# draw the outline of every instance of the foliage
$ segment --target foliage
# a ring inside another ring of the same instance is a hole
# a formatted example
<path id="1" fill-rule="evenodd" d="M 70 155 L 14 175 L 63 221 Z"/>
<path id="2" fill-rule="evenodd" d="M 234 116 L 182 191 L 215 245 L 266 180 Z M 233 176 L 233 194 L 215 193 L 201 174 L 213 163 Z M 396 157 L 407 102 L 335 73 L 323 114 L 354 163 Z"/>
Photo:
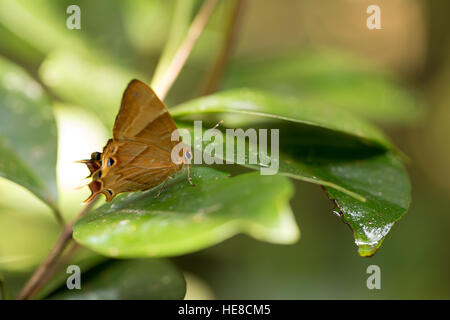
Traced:
<path id="1" fill-rule="evenodd" d="M 306 51 L 295 54 L 293 58 L 278 58 L 271 60 L 234 63 L 227 72 L 222 88 L 235 88 L 192 100 L 186 92 L 195 91 L 188 71 L 167 101 L 185 101 L 169 110 L 179 126 L 192 129 L 192 120 L 204 119 L 210 124 L 225 119 L 223 128 L 280 128 L 280 154 L 278 175 L 261 176 L 257 171 L 231 175 L 209 167 L 193 167 L 192 172 L 195 188 L 188 184 L 184 173 L 169 183 L 161 195 L 155 199 L 159 187 L 147 191 L 121 195 L 110 203 L 101 205 L 75 224 L 74 239 L 100 255 L 124 258 L 153 258 L 142 260 L 109 261 L 90 268 L 86 290 L 78 294 L 61 289 L 48 296 L 55 299 L 122 298 L 181 299 L 185 294 L 184 276 L 167 260 L 152 259 L 191 253 L 214 245 L 241 232 L 259 240 L 282 244 L 292 243 L 300 237 L 290 204 L 294 189 L 290 178 L 322 186 L 335 206 L 335 210 L 352 229 L 361 256 L 371 256 L 376 252 L 392 227 L 409 209 L 411 186 L 399 152 L 382 132 L 357 114 L 389 124 L 413 119 L 418 111 L 417 100 L 389 76 L 371 69 L 359 69 L 351 60 L 342 58 L 340 53 L 321 55 Z M 58 9 L 64 8 L 65 2 L 52 1 L 41 7 L 30 1 L 0 1 L 0 32 L 10 39 L 0 48 L 1 55 L 15 59 L 0 58 L 0 175 L 24 187 L 54 210 L 58 211 L 56 172 L 57 131 L 52 106 L 57 100 L 89 111 L 110 128 L 117 111 L 121 94 L 131 77 L 148 81 L 157 61 L 145 61 L 144 57 L 160 55 L 161 45 L 147 45 L 149 37 L 140 37 L 129 30 L 142 29 L 149 23 L 145 17 L 134 19 L 140 10 L 152 9 L 167 18 L 173 8 L 161 2 L 115 3 L 104 19 L 120 16 L 118 30 L 107 30 L 102 42 L 97 34 L 69 33 L 56 17 Z M 203 36 L 190 63 L 200 70 L 214 40 Z M 121 42 L 111 51 L 106 40 L 118 35 L 131 43 L 123 44 L 130 50 L 124 53 Z M 196 1 L 191 1 L 191 7 L 177 8 L 189 20 Z M 173 38 L 168 50 L 172 51 L 183 30 L 172 30 Z M 94 10 L 95 4 L 87 1 L 82 4 L 85 11 Z M 377 109 L 380 94 L 386 98 L 382 109 Z M 36 22 L 36 28 L 24 28 L 29 19 Z M 245 168 L 259 170 L 260 166 L 244 163 Z M 10 19 L 5 14 L 5 8 L 18 19 Z M 47 35 L 43 41 L 37 41 L 39 32 Z M 221 21 L 219 16 L 213 16 L 213 26 Z M 248 145 L 250 152 L 257 146 Z M 89 26 L 93 18 L 86 17 Z M 237 172 L 236 165 L 229 172 Z"/>

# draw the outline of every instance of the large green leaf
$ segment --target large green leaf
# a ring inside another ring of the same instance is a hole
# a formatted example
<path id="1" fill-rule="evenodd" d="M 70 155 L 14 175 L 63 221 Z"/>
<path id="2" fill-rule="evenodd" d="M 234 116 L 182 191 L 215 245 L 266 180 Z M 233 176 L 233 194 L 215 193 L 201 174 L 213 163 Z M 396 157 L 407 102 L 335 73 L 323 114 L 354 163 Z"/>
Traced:
<path id="1" fill-rule="evenodd" d="M 134 260 L 115 260 L 104 263 L 89 270 L 81 275 L 81 289 L 77 289 L 69 290 L 65 285 L 47 298 L 49 299 L 94 300 L 146 300 L 155 299 L 160 300 L 183 299 L 186 291 L 186 284 L 182 273 L 172 264 L 169 261 L 161 259 L 138 259 Z"/>
<path id="2" fill-rule="evenodd" d="M 306 128 L 297 127 L 293 130 L 283 126 L 280 133 L 280 155 L 279 159 L 274 159 L 278 164 L 279 168 L 277 173 L 300 180 L 320 185 L 332 187 L 357 199 L 364 201 L 364 197 L 345 187 L 338 181 L 329 175 L 329 173 L 320 170 L 320 166 L 315 166 L 319 161 L 323 161 L 321 157 L 326 154 L 328 161 L 337 161 L 347 152 L 367 152 L 367 147 L 359 141 L 345 135 L 340 135 L 328 130 L 313 128 Z M 224 133 L 222 154 L 216 154 L 215 158 L 227 163 L 237 163 L 237 149 L 240 144 L 245 146 L 246 153 L 245 153 L 242 165 L 253 169 L 260 170 L 265 167 L 259 164 L 250 163 L 249 158 L 252 155 L 259 160 L 259 153 L 258 144 L 254 145 L 248 140 L 240 136 Z M 201 149 L 204 151 L 211 142 L 203 137 L 208 127 L 204 128 L 196 133 L 192 124 L 185 121 L 178 121 L 178 128 L 189 130 L 191 141 L 183 140 L 188 144 L 195 149 Z M 234 154 L 227 153 L 227 145 L 228 141 L 234 141 Z M 270 123 L 257 124 L 253 123 L 255 126 L 269 128 L 277 125 Z M 287 151 L 297 150 L 298 151 L 294 156 Z M 195 162 L 195 161 L 196 152 L 193 152 Z M 370 151 L 377 152 L 376 148 Z M 278 122 L 278 127 L 282 124 Z"/>
<path id="3" fill-rule="evenodd" d="M 34 81 L 20 68 L 1 58 L 0 66 L 0 175 L 23 186 L 52 207 L 56 208 L 57 194 L 55 165 L 56 167 L 57 135 L 55 120 L 52 109 L 48 100 L 39 84 Z"/>
<path id="4" fill-rule="evenodd" d="M 257 93 L 246 91 L 243 97 L 232 91 L 228 97 L 226 93 L 217 94 L 218 100 L 213 96 L 202 98 L 173 109 L 173 115 L 180 118 L 201 117 L 201 113 L 213 115 L 216 120 L 229 117 L 230 114 L 241 114 L 251 110 L 252 119 L 246 124 L 255 128 L 280 128 L 280 141 L 279 174 L 324 186 L 339 208 L 345 222 L 352 227 L 361 256 L 373 255 L 379 247 L 394 223 L 399 220 L 409 207 L 410 197 L 410 183 L 406 172 L 401 162 L 393 152 L 385 147 L 393 147 L 377 130 L 362 121 L 352 130 L 351 124 L 358 122 L 358 118 L 353 118 L 353 122 L 347 122 L 348 126 L 341 127 L 339 123 L 343 119 L 336 116 L 334 120 L 337 124 L 330 125 L 332 118 L 320 119 L 319 114 L 324 110 L 314 113 L 314 108 L 307 108 L 308 112 L 303 112 L 304 106 L 300 105 L 296 111 L 292 100 L 285 101 L 282 97 L 265 99 L 263 93 Z M 259 170 L 261 166 L 248 163 L 249 154 L 258 152 L 257 146 L 248 145 L 245 166 Z M 193 144 L 196 148 L 207 145 L 210 141 L 200 141 L 198 136 L 194 136 Z M 178 124 L 190 130 L 193 137 L 192 126 L 182 121 Z M 225 149 L 223 159 L 231 160 Z M 237 146 L 240 137 L 233 137 Z M 268 114 L 269 110 L 273 110 L 274 114 Z M 371 128 L 365 131 L 360 128 Z M 268 118 L 273 120 L 267 123 Z"/>
<path id="5" fill-rule="evenodd" d="M 158 198 L 154 198 L 159 189 L 119 196 L 111 202 L 97 209 L 76 223 L 74 227 L 74 237 L 76 241 L 102 254 L 117 257 L 138 257 L 151 256 L 156 257 L 178 255 L 202 249 L 222 241 L 240 232 L 246 233 L 258 239 L 278 243 L 291 243 L 297 240 L 299 232 L 289 206 L 289 200 L 293 191 L 289 180 L 280 176 L 262 176 L 255 172 L 230 178 L 224 173 L 207 167 L 193 167 L 191 173 L 195 187 L 188 184 L 186 176 L 182 174 L 169 182 L 167 188 Z"/>
<path id="6" fill-rule="evenodd" d="M 365 256 L 373 255 L 377 250 L 395 222 L 399 220 L 406 212 L 409 206 L 411 189 L 408 176 L 401 162 L 392 152 L 378 149 L 373 149 L 363 145 L 354 145 L 343 137 L 339 145 L 335 136 L 326 131 L 319 134 L 315 129 L 300 132 L 290 143 L 281 143 L 281 151 L 279 157 L 279 169 L 278 174 L 304 181 L 324 186 L 337 208 L 336 212 L 342 215 L 344 222 L 348 223 L 354 232 L 355 241 L 359 248 L 360 255 Z M 252 145 L 238 137 L 233 136 L 235 149 L 239 142 L 245 144 L 247 152 L 243 166 L 258 170 L 264 167 L 249 163 L 249 154 L 258 152 L 257 146 Z M 211 142 L 200 141 L 199 137 L 195 137 L 191 145 L 199 146 L 203 144 L 203 149 Z M 216 158 L 229 161 L 234 161 L 226 152 L 226 144 L 227 138 L 225 134 L 225 143 L 223 157 L 216 156 Z M 185 123 L 179 123 L 179 127 L 188 129 L 194 137 L 193 128 Z M 279 138 L 284 141 L 289 140 L 289 134 L 283 135 L 283 128 Z M 313 146 L 309 144 L 317 140 L 328 141 L 328 144 L 323 143 Z"/>
<path id="7" fill-rule="evenodd" d="M 336 204 L 336 213 L 340 214 L 344 222 L 350 226 L 354 233 L 355 241 L 359 248 L 359 255 L 364 256 L 370 256 L 375 253 L 394 224 L 405 214 L 409 207 L 411 199 L 411 188 L 408 176 L 402 164 L 391 152 L 375 155 L 362 159 L 335 163 L 323 164 L 320 170 L 325 171 L 345 187 L 365 197 L 366 201 L 362 202 L 342 192 L 330 187 L 325 188 L 329 196 Z"/>
<path id="8" fill-rule="evenodd" d="M 357 149 L 338 152 L 334 149 L 334 154 L 320 154 L 320 146 L 316 154 L 311 151 L 286 150 L 280 154 L 280 174 L 324 186 L 329 196 L 333 200 L 336 207 L 335 211 L 341 215 L 344 222 L 350 226 L 354 233 L 355 242 L 358 246 L 360 256 L 371 256 L 378 250 L 385 237 L 396 222 L 407 212 L 411 199 L 411 187 L 407 172 L 398 157 L 390 151 L 384 152 L 378 150 Z"/>
<path id="9" fill-rule="evenodd" d="M 335 132 L 357 137 L 369 144 L 376 144 L 392 149 L 392 145 L 383 133 L 368 123 L 348 112 L 334 108 L 305 99 L 286 98 L 276 95 L 266 93 L 258 90 L 246 89 L 237 89 L 222 92 L 208 96 L 192 100 L 171 109 L 172 116 L 176 118 L 183 118 L 183 116 L 191 116 L 201 114 L 220 113 L 252 116 L 253 118 L 262 117 L 268 119 L 289 121 L 293 125 L 304 125 L 336 131 Z"/>
<path id="10" fill-rule="evenodd" d="M 227 71 L 222 87 L 228 89 L 232 88 L 249 87 L 259 88 L 269 92 L 295 96 L 301 98 L 356 112 L 369 118 L 384 123 L 394 123 L 409 122 L 419 118 L 422 109 L 413 94 L 396 80 L 392 75 L 378 67 L 372 66 L 359 58 L 337 51 L 323 50 L 319 51 L 305 50 L 300 52 L 271 58 L 241 59 L 232 64 Z"/>

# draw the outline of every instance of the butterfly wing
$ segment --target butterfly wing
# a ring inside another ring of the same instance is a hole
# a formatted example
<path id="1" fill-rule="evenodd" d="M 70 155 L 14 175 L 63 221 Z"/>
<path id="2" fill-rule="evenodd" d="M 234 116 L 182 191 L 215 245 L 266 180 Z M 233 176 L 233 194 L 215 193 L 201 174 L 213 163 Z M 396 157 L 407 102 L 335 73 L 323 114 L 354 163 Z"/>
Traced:
<path id="1" fill-rule="evenodd" d="M 175 164 L 171 158 L 171 151 L 178 141 L 171 141 L 172 132 L 177 129 L 175 123 L 164 105 L 150 88 L 139 80 L 132 80 L 124 93 L 120 109 L 113 128 L 113 139 L 109 140 L 103 151 L 102 156 L 101 166 L 96 173 L 92 173 L 93 181 L 89 184 L 92 194 L 85 202 L 89 202 L 99 193 L 103 193 L 109 202 L 117 193 L 149 189 L 157 185 L 182 168 L 183 164 Z"/>
<path id="2" fill-rule="evenodd" d="M 171 141 L 171 135 L 173 131 L 177 129 L 174 121 L 170 115 L 167 109 L 151 88 L 144 83 L 138 80 L 132 80 L 129 84 L 123 95 L 121 106 L 118 114 L 116 118 L 113 130 L 113 136 L 115 140 L 129 140 L 136 141 L 158 146 L 166 151 L 170 151 L 178 143 L 175 141 Z"/>

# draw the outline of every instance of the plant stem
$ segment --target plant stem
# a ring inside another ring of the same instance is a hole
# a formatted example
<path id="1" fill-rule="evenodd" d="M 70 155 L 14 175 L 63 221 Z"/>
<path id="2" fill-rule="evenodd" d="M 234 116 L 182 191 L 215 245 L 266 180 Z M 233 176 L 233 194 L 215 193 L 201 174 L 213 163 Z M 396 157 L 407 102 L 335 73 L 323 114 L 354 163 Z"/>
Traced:
<path id="1" fill-rule="evenodd" d="M 30 294 L 30 298 L 32 297 L 41 290 L 50 279 L 61 269 L 70 262 L 76 252 L 80 247 L 80 245 L 74 241 L 68 242 L 71 247 L 67 249 L 66 248 L 67 253 L 60 257 L 59 260 L 52 264 L 52 265 L 48 270 L 39 283 Z"/>
<path id="2" fill-rule="evenodd" d="M 205 0 L 205 1 L 194 19 L 184 39 L 175 54 L 164 75 L 161 80 L 155 83 L 152 82 L 153 88 L 161 100 L 163 101 L 180 72 L 191 52 L 195 44 L 206 25 L 214 9 L 218 2 L 218 0 Z"/>
<path id="3" fill-rule="evenodd" d="M 225 35 L 223 44 L 219 55 L 214 65 L 207 81 L 206 80 L 206 85 L 201 95 L 206 95 L 215 92 L 225 69 L 230 59 L 231 54 L 234 48 L 236 41 L 242 16 L 242 12 L 245 0 L 234 0 Z"/>
<path id="4" fill-rule="evenodd" d="M 163 49 L 151 81 L 151 87 L 155 87 L 161 80 L 165 73 L 178 48 L 183 40 L 189 27 L 191 22 L 191 18 L 196 0 L 178 0 L 175 2 L 174 11 L 167 40 Z"/>
<path id="5" fill-rule="evenodd" d="M 65 226 L 65 221 L 61 213 L 57 207 L 52 207 L 52 211 L 58 223 L 63 227 Z"/>
<path id="6" fill-rule="evenodd" d="M 96 202 L 99 196 L 97 196 L 81 210 L 77 217 L 70 223 L 66 225 L 63 229 L 61 234 L 54 246 L 51 250 L 49 254 L 42 264 L 38 267 L 22 289 L 19 294 L 17 298 L 18 300 L 22 300 L 30 298 L 32 294 L 37 292 L 36 288 L 42 287 L 45 282 L 47 273 L 49 273 L 53 266 L 61 255 L 66 246 L 71 239 L 72 238 L 73 226 L 77 220 L 86 214 L 92 207 Z"/>

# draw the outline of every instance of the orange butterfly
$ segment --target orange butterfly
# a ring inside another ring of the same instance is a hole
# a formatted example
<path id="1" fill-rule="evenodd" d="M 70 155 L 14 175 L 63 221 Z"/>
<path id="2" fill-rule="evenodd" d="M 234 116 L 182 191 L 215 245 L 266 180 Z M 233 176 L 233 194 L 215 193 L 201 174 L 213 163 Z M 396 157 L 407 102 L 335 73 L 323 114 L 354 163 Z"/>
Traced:
<path id="1" fill-rule="evenodd" d="M 192 184 L 189 173 L 189 166 L 187 162 L 191 160 L 192 155 L 189 148 L 184 148 L 178 162 L 174 163 L 171 156 L 172 149 L 179 143 L 171 140 L 171 135 L 177 128 L 167 109 L 151 88 L 139 80 L 132 80 L 124 92 L 119 112 L 115 120 L 113 131 L 113 139 L 109 139 L 102 153 L 98 152 L 91 153 L 91 159 L 79 161 L 86 164 L 93 180 L 88 185 L 92 194 L 83 202 L 88 203 L 97 195 L 101 193 L 105 195 L 108 203 L 119 193 L 143 190 L 149 189 L 164 182 L 182 169 L 184 164 L 187 164 L 189 184 Z"/>

